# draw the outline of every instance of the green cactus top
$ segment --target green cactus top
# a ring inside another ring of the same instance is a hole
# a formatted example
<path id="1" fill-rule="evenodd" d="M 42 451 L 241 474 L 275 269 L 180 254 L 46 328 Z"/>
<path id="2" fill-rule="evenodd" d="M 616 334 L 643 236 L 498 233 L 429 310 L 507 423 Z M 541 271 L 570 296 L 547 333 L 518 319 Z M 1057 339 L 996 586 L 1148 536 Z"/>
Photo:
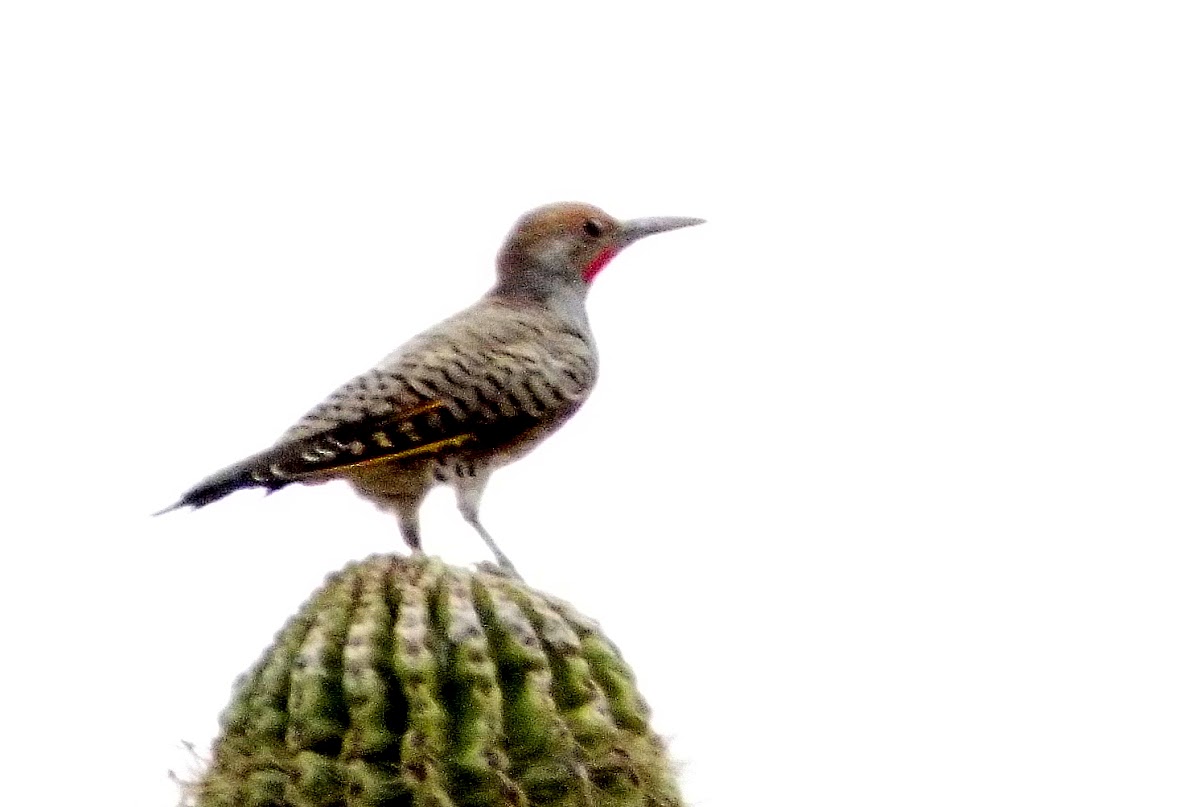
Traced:
<path id="1" fill-rule="evenodd" d="M 568 807 L 572 805 L 678 807 L 682 804 L 662 741 L 649 728 L 647 706 L 635 688 L 633 674 L 597 625 L 567 604 L 502 575 L 447 566 L 435 558 L 386 555 L 355 562 L 331 577 L 284 627 L 257 665 L 238 681 L 208 768 L 194 789 L 199 807 L 369 806 L 456 807 Z"/>

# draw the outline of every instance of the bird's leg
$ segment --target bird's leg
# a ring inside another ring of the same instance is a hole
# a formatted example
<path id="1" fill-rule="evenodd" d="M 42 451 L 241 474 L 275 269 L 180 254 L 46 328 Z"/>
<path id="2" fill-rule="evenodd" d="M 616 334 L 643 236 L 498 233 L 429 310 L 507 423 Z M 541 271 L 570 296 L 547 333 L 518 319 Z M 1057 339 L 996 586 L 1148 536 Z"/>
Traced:
<path id="1" fill-rule="evenodd" d="M 395 515 L 403 538 L 414 556 L 422 555 L 419 521 L 419 510 L 423 500 L 434 484 L 431 467 L 395 468 L 385 464 L 364 468 L 349 479 L 357 491 L 385 511 Z"/>
<path id="2" fill-rule="evenodd" d="M 518 580 L 524 580 L 510 560 L 502 551 L 484 528 L 476 516 L 465 516 L 468 522 L 478 533 L 493 553 L 503 573 Z"/>
<path id="3" fill-rule="evenodd" d="M 420 536 L 417 509 L 415 508 L 401 510 L 398 515 L 398 520 L 403 539 L 410 548 L 413 556 L 424 554 L 420 542 Z"/>
<path id="4" fill-rule="evenodd" d="M 482 525 L 478 513 L 482 494 L 488 478 L 488 474 L 478 472 L 473 476 L 454 480 L 459 510 L 464 519 L 474 528 L 492 552 L 502 571 L 509 576 L 519 580 L 523 579 L 513 564 Z"/>

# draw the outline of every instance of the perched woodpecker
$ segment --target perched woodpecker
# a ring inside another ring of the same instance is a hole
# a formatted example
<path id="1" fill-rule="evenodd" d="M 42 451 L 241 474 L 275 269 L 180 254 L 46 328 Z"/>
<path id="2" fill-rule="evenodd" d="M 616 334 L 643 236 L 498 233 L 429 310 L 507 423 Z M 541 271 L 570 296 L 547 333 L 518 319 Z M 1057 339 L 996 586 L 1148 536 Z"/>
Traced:
<path id="1" fill-rule="evenodd" d="M 579 409 L 597 381 L 597 352 L 584 306 L 588 291 L 597 275 L 619 251 L 645 236 L 702 223 L 703 219 L 676 217 L 644 218 L 620 221 L 593 206 L 580 203 L 556 203 L 531 210 L 517 221 L 497 255 L 497 282 L 478 302 L 409 340 L 370 370 L 344 384 L 291 427 L 272 447 L 221 470 L 197 484 L 166 510 L 205 506 L 239 489 L 257 487 L 275 490 L 294 482 L 313 483 L 345 478 L 360 495 L 397 516 L 404 540 L 413 551 L 420 551 L 418 508 L 434 485 L 445 482 L 455 489 L 460 513 L 485 541 L 503 568 L 516 570 L 479 521 L 480 499 L 492 471 L 525 455 Z"/>

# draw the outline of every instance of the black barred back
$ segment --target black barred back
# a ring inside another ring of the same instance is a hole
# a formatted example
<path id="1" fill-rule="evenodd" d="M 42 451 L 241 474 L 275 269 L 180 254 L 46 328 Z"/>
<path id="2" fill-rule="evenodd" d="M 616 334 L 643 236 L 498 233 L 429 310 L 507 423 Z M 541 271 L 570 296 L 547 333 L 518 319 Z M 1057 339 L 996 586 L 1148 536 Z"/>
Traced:
<path id="1" fill-rule="evenodd" d="M 493 298 L 485 299 L 412 339 L 372 369 L 346 383 L 297 422 L 275 446 L 211 476 L 190 490 L 176 506 L 202 506 L 244 487 L 264 487 L 273 490 L 296 481 L 319 480 L 380 463 L 434 462 L 438 481 L 475 474 L 477 468 L 502 464 L 525 453 L 572 415 L 588 396 L 598 374 L 596 355 L 585 317 L 559 313 L 548 307 L 524 308 Z"/>
<path id="2" fill-rule="evenodd" d="M 265 455 L 251 472 L 256 481 L 286 480 L 291 481 L 388 460 L 392 461 L 433 455 L 468 445 L 474 438 L 470 425 L 457 416 L 443 402 L 432 402 L 414 409 L 342 424 L 316 435 L 283 445 Z"/>
<path id="3" fill-rule="evenodd" d="M 346 383 L 306 415 L 281 439 L 270 475 L 296 477 L 375 462 L 461 451 L 481 455 L 509 448 L 562 422 L 584 402 L 596 379 L 596 356 L 586 322 L 571 323 L 545 309 L 525 310 L 487 299 L 416 337 L 367 372 Z"/>

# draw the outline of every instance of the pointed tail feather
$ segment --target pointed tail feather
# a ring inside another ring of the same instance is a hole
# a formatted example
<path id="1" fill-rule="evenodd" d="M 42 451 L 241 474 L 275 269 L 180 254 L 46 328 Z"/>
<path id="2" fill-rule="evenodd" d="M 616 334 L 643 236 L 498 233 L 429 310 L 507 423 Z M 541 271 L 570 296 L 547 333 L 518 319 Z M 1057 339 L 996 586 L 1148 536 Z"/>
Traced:
<path id="1" fill-rule="evenodd" d="M 214 474 L 191 488 L 174 504 L 154 515 L 158 515 L 185 507 L 200 508 L 243 488 L 265 488 L 270 492 L 295 482 L 313 482 L 324 481 L 348 470 L 372 464 L 430 457 L 440 452 L 457 448 L 475 439 L 474 433 L 466 430 L 452 417 L 447 417 L 447 405 L 440 401 L 431 401 L 401 412 L 347 422 L 303 438 L 278 444 Z"/>
<path id="2" fill-rule="evenodd" d="M 152 515 L 157 516 L 185 507 L 200 508 L 212 503 L 240 489 L 260 487 L 273 491 L 288 484 L 289 480 L 271 478 L 255 473 L 256 461 L 262 458 L 257 456 L 233 465 L 214 474 L 200 482 L 184 493 L 177 502 Z"/>

